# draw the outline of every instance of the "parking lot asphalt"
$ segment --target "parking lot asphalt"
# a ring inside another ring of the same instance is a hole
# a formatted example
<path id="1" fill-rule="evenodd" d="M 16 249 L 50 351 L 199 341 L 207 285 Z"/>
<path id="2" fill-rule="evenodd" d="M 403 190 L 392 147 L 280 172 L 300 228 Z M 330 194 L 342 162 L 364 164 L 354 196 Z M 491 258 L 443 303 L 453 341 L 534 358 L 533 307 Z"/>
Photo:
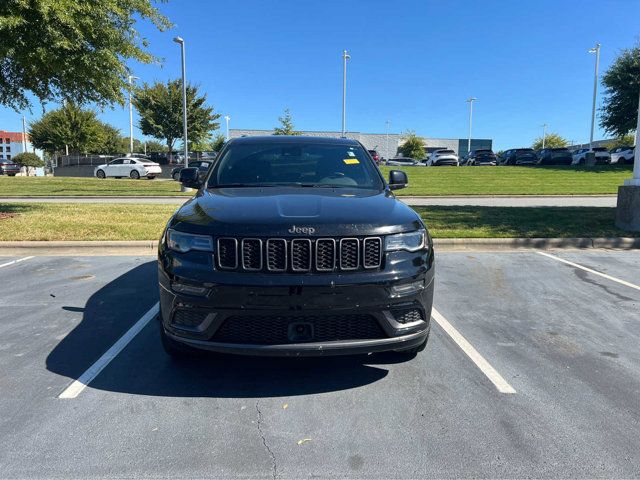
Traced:
<path id="1" fill-rule="evenodd" d="M 502 394 L 440 321 L 434 323 L 428 348 L 412 360 L 402 361 L 392 354 L 308 359 L 265 359 L 208 355 L 175 363 L 161 351 L 156 321 L 150 321 L 75 398 L 58 398 L 158 302 L 154 257 L 34 257 L 12 264 L 23 257 L 0 257 L 0 477 L 39 478 L 120 478 L 159 477 L 291 478 L 312 477 L 387 478 L 446 477 L 639 477 L 640 469 L 640 286 L 640 255 L 636 252 L 552 252 L 552 257 L 529 251 L 521 253 L 437 253 L 435 309 L 516 392 Z M 610 278 L 558 261 L 559 257 Z"/>

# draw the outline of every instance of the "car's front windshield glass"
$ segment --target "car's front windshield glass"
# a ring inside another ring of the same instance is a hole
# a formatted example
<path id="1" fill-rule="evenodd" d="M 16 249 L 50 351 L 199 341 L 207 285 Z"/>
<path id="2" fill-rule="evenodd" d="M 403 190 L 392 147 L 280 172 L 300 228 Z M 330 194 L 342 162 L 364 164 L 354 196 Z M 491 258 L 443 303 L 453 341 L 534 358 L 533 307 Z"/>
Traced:
<path id="1" fill-rule="evenodd" d="M 208 182 L 208 187 L 213 188 L 225 186 L 249 187 L 258 186 L 287 186 L 342 187 L 377 189 L 384 188 L 379 173 L 363 149 L 356 145 L 312 143 L 270 142 L 257 142 L 230 144 L 216 164 Z"/>

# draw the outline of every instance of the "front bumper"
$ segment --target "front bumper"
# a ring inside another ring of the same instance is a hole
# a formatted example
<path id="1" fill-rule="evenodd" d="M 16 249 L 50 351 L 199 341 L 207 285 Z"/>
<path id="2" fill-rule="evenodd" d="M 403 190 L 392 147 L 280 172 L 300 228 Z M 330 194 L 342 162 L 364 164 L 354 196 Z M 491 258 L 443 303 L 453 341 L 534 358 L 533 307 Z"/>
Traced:
<path id="1" fill-rule="evenodd" d="M 405 259 L 394 264 L 401 265 L 400 272 L 371 271 L 348 274 L 287 275 L 242 273 L 234 275 L 209 270 L 206 277 L 196 274 L 186 279 L 184 261 L 172 262 L 170 257 L 187 256 L 161 250 L 159 261 L 161 328 L 172 339 L 195 348 L 219 352 L 250 355 L 290 356 L 346 355 L 410 349 L 423 343 L 429 334 L 434 285 L 433 253 L 424 255 L 418 253 L 398 252 Z M 174 290 L 176 281 L 207 287 L 207 292 L 204 296 L 185 295 Z M 399 297 L 393 286 L 421 282 L 422 289 Z M 411 274 L 398 274 L 408 265 L 412 266 Z M 296 327 L 306 329 L 300 337 L 296 332 Z"/>

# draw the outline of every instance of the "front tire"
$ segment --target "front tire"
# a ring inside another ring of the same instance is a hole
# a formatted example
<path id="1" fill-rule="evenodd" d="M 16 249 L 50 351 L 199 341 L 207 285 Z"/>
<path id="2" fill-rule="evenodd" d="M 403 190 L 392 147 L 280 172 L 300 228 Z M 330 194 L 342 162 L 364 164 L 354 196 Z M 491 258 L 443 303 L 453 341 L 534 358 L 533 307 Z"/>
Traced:
<path id="1" fill-rule="evenodd" d="M 179 181 L 180 173 L 181 172 L 174 172 L 172 176 L 174 181 Z"/>
<path id="2" fill-rule="evenodd" d="M 130 173 L 130 178 L 136 180 L 140 179 L 140 175 L 138 171 L 136 170 L 132 170 Z"/>
<path id="3" fill-rule="evenodd" d="M 96 173 L 96 177 L 100 179 L 105 179 L 106 175 L 104 171 L 102 170 L 98 170 Z"/>

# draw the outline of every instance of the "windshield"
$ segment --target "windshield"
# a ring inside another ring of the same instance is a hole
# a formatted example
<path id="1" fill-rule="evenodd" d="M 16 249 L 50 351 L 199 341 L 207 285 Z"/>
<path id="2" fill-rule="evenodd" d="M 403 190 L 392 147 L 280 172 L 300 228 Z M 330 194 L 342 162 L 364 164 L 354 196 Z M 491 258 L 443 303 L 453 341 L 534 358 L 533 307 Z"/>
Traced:
<path id="1" fill-rule="evenodd" d="M 325 187 L 344 187 L 374 189 L 384 189 L 383 183 L 376 168 L 360 146 L 336 144 L 293 143 L 289 142 L 277 143 L 269 142 L 256 142 L 236 144 L 231 143 L 215 166 L 208 183 L 209 188 L 228 186 L 244 187 L 261 186 L 302 186 Z"/>

